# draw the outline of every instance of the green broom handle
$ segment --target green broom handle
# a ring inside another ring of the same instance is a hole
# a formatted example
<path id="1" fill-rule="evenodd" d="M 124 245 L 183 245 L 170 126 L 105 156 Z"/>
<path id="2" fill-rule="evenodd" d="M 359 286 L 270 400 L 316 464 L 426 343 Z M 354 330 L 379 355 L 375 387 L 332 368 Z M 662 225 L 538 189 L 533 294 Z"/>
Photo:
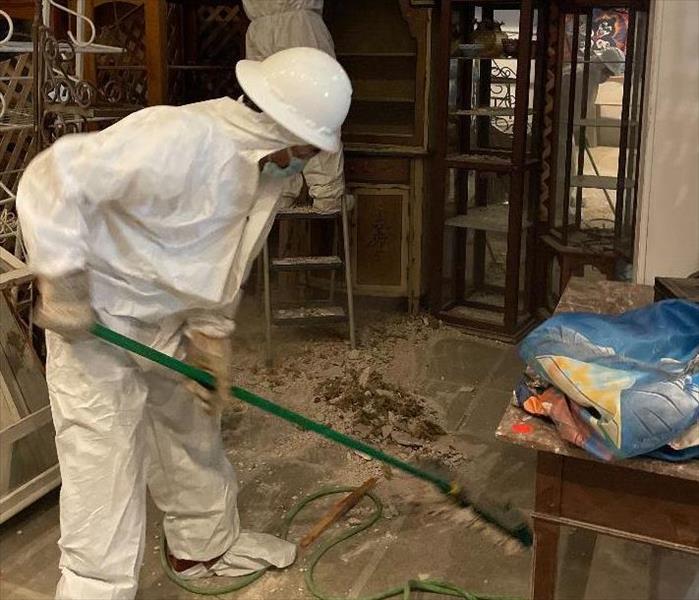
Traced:
<path id="1" fill-rule="evenodd" d="M 302 428 L 313 432 L 353 450 L 357 451 L 435 485 L 444 493 L 449 493 L 452 489 L 451 483 L 433 474 L 418 468 L 391 455 L 352 437 L 339 432 L 327 426 L 261 397 L 240 387 L 233 386 L 230 393 L 240 400 Z M 95 323 L 91 330 L 93 334 L 105 341 L 150 360 L 195 381 L 208 389 L 215 389 L 216 384 L 215 379 L 210 373 L 199 369 L 114 331 L 101 324 Z"/>

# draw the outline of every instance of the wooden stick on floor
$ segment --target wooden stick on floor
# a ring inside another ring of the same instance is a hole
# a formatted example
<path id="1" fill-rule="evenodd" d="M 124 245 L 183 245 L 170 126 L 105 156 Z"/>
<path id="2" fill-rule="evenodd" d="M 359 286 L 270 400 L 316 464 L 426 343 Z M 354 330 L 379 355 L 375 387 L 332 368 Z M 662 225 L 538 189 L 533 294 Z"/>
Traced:
<path id="1" fill-rule="evenodd" d="M 300 547 L 304 549 L 311 545 L 323 532 L 336 522 L 353 507 L 357 505 L 362 498 L 377 484 L 377 478 L 370 478 L 348 495 L 334 504 L 301 540 Z"/>

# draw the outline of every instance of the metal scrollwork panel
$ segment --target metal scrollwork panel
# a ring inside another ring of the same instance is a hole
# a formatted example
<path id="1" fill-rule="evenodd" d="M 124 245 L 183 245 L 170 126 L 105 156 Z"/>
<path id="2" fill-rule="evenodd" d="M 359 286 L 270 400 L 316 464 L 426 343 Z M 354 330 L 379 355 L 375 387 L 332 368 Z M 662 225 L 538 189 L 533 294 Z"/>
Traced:
<path id="1" fill-rule="evenodd" d="M 43 64 L 43 79 L 41 92 L 43 101 L 50 104 L 73 105 L 82 108 L 87 108 L 93 104 L 97 96 L 97 89 L 87 82 L 77 78 L 74 72 L 75 58 L 75 48 L 69 40 L 59 40 L 45 27 L 40 28 L 40 51 Z"/>

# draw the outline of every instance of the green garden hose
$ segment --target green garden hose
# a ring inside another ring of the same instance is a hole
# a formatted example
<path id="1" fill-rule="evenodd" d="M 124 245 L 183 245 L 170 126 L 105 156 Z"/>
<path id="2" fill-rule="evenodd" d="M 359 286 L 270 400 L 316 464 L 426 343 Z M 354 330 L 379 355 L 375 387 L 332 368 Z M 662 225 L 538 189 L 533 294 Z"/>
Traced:
<path id="1" fill-rule="evenodd" d="M 367 496 L 374 504 L 374 512 L 358 525 L 333 537 L 321 544 L 308 560 L 308 569 L 305 576 L 306 587 L 314 597 L 320 600 L 347 600 L 347 597 L 330 595 L 321 591 L 315 580 L 315 571 L 322 558 L 333 548 L 374 525 L 380 519 L 382 512 L 382 502 L 373 494 L 368 492 Z M 402 600 L 410 600 L 411 592 L 416 591 L 438 594 L 469 600 L 523 600 L 519 598 L 471 593 L 450 583 L 437 580 L 409 580 L 402 586 L 397 586 L 370 596 L 359 597 L 355 600 L 384 600 L 401 596 Z M 218 587 L 212 587 L 197 585 L 194 580 L 182 578 L 173 571 L 168 560 L 166 543 L 162 535 L 160 549 L 161 564 L 168 577 L 176 584 L 191 593 L 205 595 L 220 595 L 235 592 L 248 586 L 261 577 L 268 569 L 262 569 L 246 576 L 234 578 L 236 582 Z M 355 490 L 351 487 L 335 487 L 321 490 L 308 496 L 295 505 L 286 515 L 279 534 L 286 539 L 294 520 L 303 509 L 315 501 L 334 494 L 345 494 Z"/>

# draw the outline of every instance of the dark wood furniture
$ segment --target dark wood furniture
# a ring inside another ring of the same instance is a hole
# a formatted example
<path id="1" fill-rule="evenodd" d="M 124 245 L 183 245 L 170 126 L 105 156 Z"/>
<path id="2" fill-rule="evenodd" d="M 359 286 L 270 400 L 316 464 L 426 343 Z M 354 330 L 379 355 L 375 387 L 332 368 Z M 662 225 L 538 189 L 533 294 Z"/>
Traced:
<path id="1" fill-rule="evenodd" d="M 511 405 L 505 413 L 495 434 L 499 439 L 537 451 L 537 465 L 535 507 L 533 515 L 535 539 L 532 581 L 532 597 L 536 600 L 553 600 L 556 596 L 556 580 L 558 564 L 558 546 L 561 527 L 571 527 L 673 550 L 699 555 L 699 461 L 676 463 L 644 458 L 629 459 L 615 463 L 604 463 L 561 439 L 552 424 L 544 420 L 529 416 L 523 410 Z M 589 283 L 573 277 L 561 300 L 557 312 L 583 311 L 612 314 L 639 307 L 653 301 L 653 287 L 612 282 Z"/>
<path id="2" fill-rule="evenodd" d="M 405 298 L 412 313 L 417 310 L 426 287 L 423 264 L 423 221 L 425 190 L 424 177 L 428 151 L 427 109 L 430 77 L 431 9 L 413 7 L 410 0 L 326 0 L 324 16 L 334 40 L 337 59 L 347 71 L 354 87 L 352 105 L 343 129 L 347 189 L 356 197 L 356 210 L 352 213 L 353 281 L 355 293 L 359 295 Z"/>
<path id="3" fill-rule="evenodd" d="M 548 293 L 536 302 L 552 310 L 572 274 L 581 274 L 585 266 L 595 267 L 610 279 L 628 279 L 634 254 L 637 194 L 638 190 L 648 23 L 649 0 L 622 0 L 612 3 L 595 0 L 551 0 L 547 25 L 547 59 L 540 201 L 543 220 L 539 248 L 541 290 Z M 604 95 L 614 96 L 613 103 L 605 108 L 598 103 Z M 596 153 L 595 148 L 604 138 L 605 153 Z"/>
<path id="4" fill-rule="evenodd" d="M 542 112 L 543 56 L 547 2 L 524 0 L 520 2 L 467 1 L 442 0 L 433 11 L 439 32 L 435 58 L 434 119 L 435 156 L 432 165 L 430 215 L 431 309 L 441 319 L 482 334 L 510 341 L 518 339 L 533 323 L 532 314 L 533 244 L 539 160 L 539 116 Z M 510 20 L 516 10 L 517 22 L 512 24 L 511 35 L 519 37 L 516 54 L 512 57 L 479 48 L 474 22 Z M 534 43 L 535 17 L 541 37 Z"/>
<path id="5" fill-rule="evenodd" d="M 689 300 L 699 303 L 699 272 L 688 278 L 674 278 L 658 277 L 655 281 L 655 300 L 671 299 L 676 298 Z"/>

